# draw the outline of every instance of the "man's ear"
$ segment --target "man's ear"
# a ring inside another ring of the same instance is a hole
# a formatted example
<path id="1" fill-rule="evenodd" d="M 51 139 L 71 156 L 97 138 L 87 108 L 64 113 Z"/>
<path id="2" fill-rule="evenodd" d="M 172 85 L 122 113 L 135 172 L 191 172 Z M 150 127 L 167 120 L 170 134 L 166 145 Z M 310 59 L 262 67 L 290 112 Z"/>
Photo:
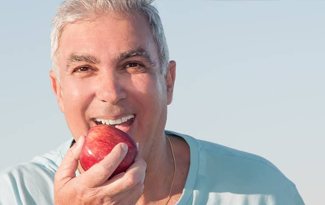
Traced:
<path id="1" fill-rule="evenodd" d="M 167 101 L 168 105 L 171 104 L 173 98 L 173 94 L 174 86 L 176 75 L 176 62 L 174 61 L 170 61 L 168 64 L 167 68 L 166 77 L 167 95 Z"/>
<path id="2" fill-rule="evenodd" d="M 51 83 L 52 90 L 54 93 L 56 97 L 58 105 L 59 105 L 61 111 L 64 112 L 64 107 L 62 99 L 62 92 L 60 84 L 58 77 L 59 79 L 59 77 L 56 72 L 51 69 L 49 74 Z"/>

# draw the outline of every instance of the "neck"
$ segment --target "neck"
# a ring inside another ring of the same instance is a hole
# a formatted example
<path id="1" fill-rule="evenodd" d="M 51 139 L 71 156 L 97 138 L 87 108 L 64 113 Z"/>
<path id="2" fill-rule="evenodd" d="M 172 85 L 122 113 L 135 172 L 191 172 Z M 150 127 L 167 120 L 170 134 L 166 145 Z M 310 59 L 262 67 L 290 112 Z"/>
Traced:
<path id="1" fill-rule="evenodd" d="M 143 195 L 140 199 L 138 203 L 141 204 L 148 204 L 154 202 L 160 204 L 167 204 L 168 200 L 172 194 L 172 185 L 174 180 L 175 172 L 175 160 L 173 156 L 173 152 L 172 147 L 167 138 L 164 136 L 156 142 L 161 142 L 156 145 L 150 146 L 151 148 L 147 154 L 145 159 L 147 163 L 147 171 L 145 181 L 145 187 Z M 156 189 L 152 189 L 153 186 Z"/>

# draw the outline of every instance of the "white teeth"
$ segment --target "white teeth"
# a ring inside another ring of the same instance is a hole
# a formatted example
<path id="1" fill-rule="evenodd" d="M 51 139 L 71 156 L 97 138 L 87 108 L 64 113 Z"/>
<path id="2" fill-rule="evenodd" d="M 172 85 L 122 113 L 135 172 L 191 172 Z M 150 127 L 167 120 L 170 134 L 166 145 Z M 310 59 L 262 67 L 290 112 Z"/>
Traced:
<path id="1" fill-rule="evenodd" d="M 133 116 L 135 115 L 128 115 L 130 116 L 126 116 L 119 119 L 113 120 L 97 119 L 95 119 L 95 121 L 101 123 L 101 124 L 112 125 L 116 125 L 121 124 L 135 117 Z"/>

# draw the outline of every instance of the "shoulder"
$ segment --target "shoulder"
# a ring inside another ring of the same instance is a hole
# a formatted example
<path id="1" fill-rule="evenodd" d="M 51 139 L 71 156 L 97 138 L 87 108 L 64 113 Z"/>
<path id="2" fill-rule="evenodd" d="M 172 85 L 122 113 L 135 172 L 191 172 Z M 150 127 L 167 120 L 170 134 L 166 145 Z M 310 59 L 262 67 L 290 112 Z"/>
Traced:
<path id="1" fill-rule="evenodd" d="M 196 139 L 190 136 L 172 132 L 174 134 L 184 139 L 188 144 L 190 148 L 191 158 L 191 162 L 190 171 L 188 179 L 188 185 L 192 183 L 192 189 L 209 191 L 210 196 L 212 192 L 222 195 L 221 193 L 235 193 L 240 196 L 255 195 L 266 196 L 275 201 L 301 199 L 294 184 L 273 164 L 271 162 L 260 156 L 238 150 L 214 143 Z"/>
<path id="2" fill-rule="evenodd" d="M 201 140 L 196 140 L 198 148 L 198 152 L 200 160 L 201 165 L 205 165 L 201 163 L 205 161 L 209 163 L 209 167 L 215 165 L 215 169 L 223 172 L 226 176 L 230 176 L 237 175 L 249 177 L 251 179 L 258 177 L 268 176 L 269 177 L 274 177 L 280 180 L 286 181 L 287 179 L 277 167 L 272 163 L 268 160 L 258 155 L 238 150 L 228 147 L 214 143 L 209 142 Z M 255 173 L 257 175 L 251 175 Z"/>
<path id="3" fill-rule="evenodd" d="M 28 204 L 48 204 L 50 199 L 54 198 L 52 196 L 53 181 L 55 173 L 61 161 L 64 154 L 69 146 L 66 142 L 57 149 L 40 156 L 36 157 L 29 162 L 19 164 L 13 167 L 8 168 L 0 172 L 0 204 L 21 204 L 19 203 Z"/>
<path id="4" fill-rule="evenodd" d="M 20 164 L 3 171 L 0 174 L 0 204 L 39 204 L 37 203 L 40 199 L 44 202 L 44 200 L 52 200 L 52 190 L 54 174 L 55 174 L 54 170 L 49 169 L 41 164 L 31 161 L 32 162 L 24 163 Z M 50 204 L 48 203 L 42 203 L 43 204 Z"/>
<path id="5" fill-rule="evenodd" d="M 196 139 L 190 136 L 184 135 L 183 136 L 185 140 L 190 143 L 190 147 L 194 152 L 194 147 L 196 146 L 198 157 L 198 162 L 201 168 L 200 172 L 206 172 L 211 173 L 210 169 L 211 170 L 217 171 L 218 174 L 222 175 L 223 180 L 231 177 L 232 180 L 236 176 L 244 177 L 250 180 L 257 180 L 260 182 L 265 181 L 265 183 L 272 183 L 272 180 L 267 180 L 271 178 L 282 181 L 280 182 L 291 183 L 285 176 L 276 166 L 266 159 L 260 156 L 250 153 L 238 150 L 218 144 L 201 140 Z M 264 177 L 268 179 L 263 180 L 260 178 L 264 178 Z M 248 180 L 244 182 L 248 183 Z"/>
<path id="6" fill-rule="evenodd" d="M 207 166 L 211 169 L 220 171 L 224 169 L 227 170 L 228 174 L 235 172 L 240 168 L 241 174 L 245 170 L 255 172 L 267 172 L 271 174 L 279 175 L 279 177 L 285 177 L 276 166 L 266 159 L 260 156 L 250 153 L 238 150 L 215 143 L 197 139 L 191 136 L 174 132 L 170 132 L 184 139 L 189 145 L 191 154 L 193 155 L 195 154 L 198 158 L 197 163 L 200 163 L 200 167 L 204 168 Z M 190 156 L 193 161 L 193 157 L 195 156 Z"/>

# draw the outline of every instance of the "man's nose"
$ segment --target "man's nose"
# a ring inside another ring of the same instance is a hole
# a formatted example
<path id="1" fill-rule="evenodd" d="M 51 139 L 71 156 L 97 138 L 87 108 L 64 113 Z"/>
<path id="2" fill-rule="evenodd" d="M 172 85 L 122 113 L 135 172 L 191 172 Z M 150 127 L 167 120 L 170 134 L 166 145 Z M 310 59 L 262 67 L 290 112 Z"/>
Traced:
<path id="1" fill-rule="evenodd" d="M 112 104 L 117 104 L 122 100 L 126 98 L 126 95 L 125 86 L 121 77 L 119 74 L 112 72 L 106 72 L 101 75 L 99 79 L 97 93 L 96 92 L 97 97 L 100 101 L 105 102 Z"/>

